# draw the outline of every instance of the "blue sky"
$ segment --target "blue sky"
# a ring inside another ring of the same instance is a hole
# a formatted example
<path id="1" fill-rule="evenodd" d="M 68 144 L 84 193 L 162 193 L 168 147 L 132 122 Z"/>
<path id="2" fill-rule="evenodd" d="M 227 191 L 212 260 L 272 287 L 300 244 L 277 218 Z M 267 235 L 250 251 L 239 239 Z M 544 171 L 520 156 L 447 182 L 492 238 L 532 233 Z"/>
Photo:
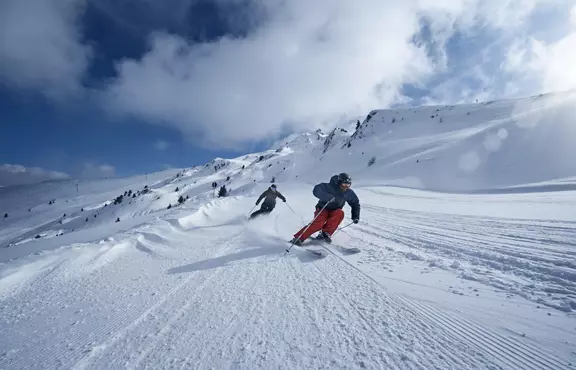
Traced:
<path id="1" fill-rule="evenodd" d="M 100 165 L 108 164 L 114 167 L 114 174 L 123 176 L 161 170 L 168 167 L 184 167 L 204 163 L 217 156 L 235 156 L 244 152 L 222 149 L 212 150 L 188 143 L 176 129 L 135 119 L 112 119 L 97 106 L 88 102 L 76 102 L 72 105 L 57 104 L 35 91 L 19 91 L 0 85 L 0 163 L 16 163 L 24 166 L 45 168 L 70 174 L 74 176 L 81 176 L 86 164 Z M 93 45 L 96 56 L 90 64 L 84 79 L 85 87 L 96 87 L 107 79 L 115 77 L 114 62 L 122 58 L 137 58 L 143 56 L 147 49 L 146 35 L 155 25 L 144 16 L 126 20 L 143 28 L 137 32 L 128 32 L 108 15 L 89 4 L 82 18 L 84 42 Z M 225 34 L 242 31 L 227 28 L 225 23 L 219 20 L 219 8 L 202 1 L 191 8 L 186 20 L 195 26 L 182 31 L 191 39 L 210 41 Z M 250 146 L 256 150 L 264 148 L 264 144 Z M 160 22 L 160 26 L 171 26 Z"/>
<path id="2" fill-rule="evenodd" d="M 131 119 L 120 122 L 110 121 L 99 111 L 89 106 L 77 106 L 70 109 L 55 107 L 47 103 L 43 98 L 22 99 L 4 91 L 0 97 L 2 104 L 0 109 L 3 123 L 0 129 L 0 157 L 3 163 L 16 163 L 29 167 L 35 166 L 73 174 L 81 174 L 86 163 L 103 164 L 110 164 L 114 166 L 118 175 L 129 175 L 160 170 L 168 167 L 183 167 L 206 162 L 217 156 L 236 155 L 230 150 L 209 150 L 191 145 L 183 140 L 178 130 L 158 125 L 145 124 Z"/>
<path id="3" fill-rule="evenodd" d="M 0 185 L 8 183 L 11 171 L 29 171 L 31 181 L 63 176 L 80 177 L 121 176 L 202 164 L 217 156 L 228 157 L 263 149 L 283 135 L 318 127 L 328 129 L 348 119 L 365 116 L 371 109 L 406 105 L 458 103 L 527 95 L 576 86 L 569 69 L 573 58 L 567 45 L 573 36 L 576 10 L 571 1 L 523 0 L 454 1 L 446 5 L 425 1 L 418 5 L 376 0 L 364 0 L 354 5 L 342 0 L 309 2 L 270 0 L 168 0 L 160 4 L 150 0 L 75 0 L 62 3 L 57 0 L 21 0 L 0 4 L 0 33 L 12 35 L 0 41 Z"/>

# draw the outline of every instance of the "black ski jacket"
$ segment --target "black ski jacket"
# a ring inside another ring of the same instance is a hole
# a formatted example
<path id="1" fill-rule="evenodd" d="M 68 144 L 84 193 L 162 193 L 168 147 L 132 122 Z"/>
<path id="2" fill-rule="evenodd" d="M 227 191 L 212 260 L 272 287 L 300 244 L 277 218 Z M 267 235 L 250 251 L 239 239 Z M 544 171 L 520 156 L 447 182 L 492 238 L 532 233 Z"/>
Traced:
<path id="1" fill-rule="evenodd" d="M 268 189 L 261 194 L 256 203 L 258 205 L 263 198 L 264 200 L 263 204 L 270 205 L 274 205 L 275 207 L 276 201 L 277 196 L 285 202 L 286 202 L 286 199 L 280 192 L 271 190 L 269 187 Z"/>

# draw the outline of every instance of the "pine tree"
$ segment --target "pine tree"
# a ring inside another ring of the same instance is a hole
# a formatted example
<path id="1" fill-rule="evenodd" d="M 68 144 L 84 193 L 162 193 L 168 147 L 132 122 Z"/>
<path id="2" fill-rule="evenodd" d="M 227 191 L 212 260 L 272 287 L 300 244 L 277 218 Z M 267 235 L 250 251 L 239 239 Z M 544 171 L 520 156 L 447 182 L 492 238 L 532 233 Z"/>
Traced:
<path id="1" fill-rule="evenodd" d="M 118 204 L 122 203 L 123 199 L 123 197 L 125 196 L 121 195 L 117 197 L 116 197 L 113 202 L 114 205 L 118 205 Z"/>
<path id="2" fill-rule="evenodd" d="M 225 197 L 227 194 L 227 188 L 226 190 L 225 186 L 222 186 L 219 191 L 218 194 L 219 197 Z"/>

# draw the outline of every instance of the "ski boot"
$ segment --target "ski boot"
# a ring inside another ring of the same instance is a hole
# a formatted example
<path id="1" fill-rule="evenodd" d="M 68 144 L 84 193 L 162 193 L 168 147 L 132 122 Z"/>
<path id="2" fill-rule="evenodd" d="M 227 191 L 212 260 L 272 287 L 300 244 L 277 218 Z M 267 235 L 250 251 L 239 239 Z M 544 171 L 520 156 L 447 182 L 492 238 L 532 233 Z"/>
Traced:
<path id="1" fill-rule="evenodd" d="M 324 231 L 321 231 L 316 238 L 318 240 L 323 241 L 329 244 L 332 242 L 331 235 L 328 233 Z"/>
<path id="2" fill-rule="evenodd" d="M 303 241 L 301 239 L 297 238 L 294 238 L 289 242 L 295 245 L 300 247 L 301 245 L 302 247 Z"/>

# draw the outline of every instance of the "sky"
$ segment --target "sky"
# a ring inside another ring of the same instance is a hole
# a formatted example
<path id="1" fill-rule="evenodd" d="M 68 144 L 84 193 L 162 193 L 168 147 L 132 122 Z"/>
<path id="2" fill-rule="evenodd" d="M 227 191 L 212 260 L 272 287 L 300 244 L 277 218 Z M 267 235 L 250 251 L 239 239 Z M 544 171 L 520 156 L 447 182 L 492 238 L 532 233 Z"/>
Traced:
<path id="1" fill-rule="evenodd" d="M 8 0 L 0 3 L 0 186 L 54 179 L 123 176 L 203 164 L 215 157 L 232 157 L 267 148 L 270 144 L 289 134 L 318 128 L 329 129 L 379 108 L 440 104 L 454 104 L 525 96 L 576 88 L 576 0 L 358 0 L 164 0 Z"/>

